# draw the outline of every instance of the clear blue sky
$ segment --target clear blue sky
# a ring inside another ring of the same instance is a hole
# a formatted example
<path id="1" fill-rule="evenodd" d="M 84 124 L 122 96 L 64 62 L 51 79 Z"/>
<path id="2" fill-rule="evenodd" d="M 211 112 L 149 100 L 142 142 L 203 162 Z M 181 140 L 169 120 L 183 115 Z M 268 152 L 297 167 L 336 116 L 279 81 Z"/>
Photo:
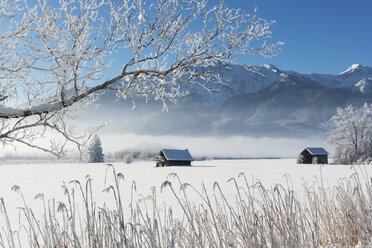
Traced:
<path id="1" fill-rule="evenodd" d="M 266 59 L 256 56 L 243 56 L 239 58 L 238 63 L 255 64 L 263 64 L 267 63 L 276 65 L 279 68 L 285 70 L 294 70 L 303 73 L 324 73 L 337 74 L 343 71 L 351 64 L 363 64 L 372 67 L 372 0 L 260 0 L 256 0 L 256 4 L 259 8 L 258 15 L 268 20 L 276 20 L 277 23 L 272 27 L 273 35 L 273 40 L 279 40 L 284 42 L 283 49 L 279 55 L 270 59 Z M 225 0 L 226 4 L 231 7 L 241 7 L 248 8 L 252 5 L 252 0 Z"/>

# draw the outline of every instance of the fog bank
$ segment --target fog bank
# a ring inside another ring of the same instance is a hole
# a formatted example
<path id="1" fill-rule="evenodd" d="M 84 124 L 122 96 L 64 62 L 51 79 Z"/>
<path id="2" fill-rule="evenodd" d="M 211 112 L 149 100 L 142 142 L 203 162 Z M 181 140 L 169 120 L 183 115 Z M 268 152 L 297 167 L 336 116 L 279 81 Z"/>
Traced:
<path id="1" fill-rule="evenodd" d="M 322 138 L 304 139 L 276 138 L 253 138 L 244 136 L 220 137 L 198 137 L 176 136 L 155 136 L 131 134 L 114 135 L 106 134 L 101 136 L 104 152 L 113 152 L 123 149 L 135 147 L 139 149 L 147 149 L 151 147 L 189 149 L 194 156 L 221 157 L 233 157 L 237 158 L 254 157 L 272 157 L 293 158 L 297 156 L 305 146 L 312 147 L 321 146 L 326 148 L 331 154 L 333 150 Z"/>
<path id="2" fill-rule="evenodd" d="M 152 151 L 164 148 L 189 149 L 193 157 L 219 158 L 250 158 L 267 157 L 296 158 L 304 147 L 313 147 L 320 146 L 325 148 L 332 156 L 333 148 L 326 143 L 325 139 L 319 138 L 300 139 L 284 138 L 255 138 L 243 136 L 219 137 L 197 137 L 165 135 L 161 136 L 141 135 L 129 133 L 125 134 L 110 134 L 104 133 L 99 135 L 101 139 L 103 150 L 105 154 L 113 153 L 127 149 L 131 149 L 139 151 L 151 150 Z M 16 150 L 12 147 L 8 146 L 0 150 L 0 158 L 4 163 L 4 160 L 15 160 L 20 159 L 41 160 L 45 159 L 49 160 L 61 161 L 47 153 L 23 146 L 18 146 Z M 67 157 L 62 160 L 75 160 L 79 157 L 73 146 L 71 146 Z"/>

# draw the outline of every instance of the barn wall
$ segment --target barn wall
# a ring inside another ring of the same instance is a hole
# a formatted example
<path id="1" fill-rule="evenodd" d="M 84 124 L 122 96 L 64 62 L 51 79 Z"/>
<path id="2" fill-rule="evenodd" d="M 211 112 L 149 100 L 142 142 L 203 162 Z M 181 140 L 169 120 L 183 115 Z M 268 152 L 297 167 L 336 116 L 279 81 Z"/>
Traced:
<path id="1" fill-rule="evenodd" d="M 163 153 L 164 152 L 160 152 L 156 158 L 156 167 L 160 167 L 167 166 L 167 162 L 168 163 Z"/>
<path id="2" fill-rule="evenodd" d="M 317 164 L 328 164 L 328 156 L 326 155 L 318 155 L 313 157 L 316 157 L 317 161 Z"/>
<path id="3" fill-rule="evenodd" d="M 312 162 L 312 158 L 313 158 L 311 154 L 306 150 L 304 150 L 299 156 L 298 160 L 296 161 L 300 164 L 311 164 Z"/>
<path id="4" fill-rule="evenodd" d="M 328 156 L 326 155 L 314 155 L 313 154 L 311 163 L 314 164 L 328 164 Z"/>
<path id="5" fill-rule="evenodd" d="M 307 150 L 303 150 L 305 151 L 301 152 L 297 160 L 297 163 L 302 164 L 328 164 L 328 155 L 311 155 Z"/>
<path id="6" fill-rule="evenodd" d="M 191 161 L 168 161 L 168 166 L 178 166 L 187 165 L 191 165 Z"/>
<path id="7" fill-rule="evenodd" d="M 167 161 L 163 162 L 160 161 L 156 163 L 156 167 L 163 167 L 167 166 L 167 162 L 165 162 Z"/>
<path id="8" fill-rule="evenodd" d="M 191 161 L 169 161 L 164 158 L 166 157 L 163 157 L 163 161 L 160 160 L 156 161 L 156 167 L 160 167 L 175 166 L 191 166 Z"/>

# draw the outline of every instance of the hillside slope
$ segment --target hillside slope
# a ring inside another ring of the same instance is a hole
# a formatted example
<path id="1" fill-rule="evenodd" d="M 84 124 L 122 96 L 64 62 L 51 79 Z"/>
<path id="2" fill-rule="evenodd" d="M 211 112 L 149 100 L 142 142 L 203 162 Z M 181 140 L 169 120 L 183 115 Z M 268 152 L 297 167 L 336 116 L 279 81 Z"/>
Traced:
<path id="1" fill-rule="evenodd" d="M 99 108 L 89 109 L 85 121 L 89 121 L 93 118 L 106 119 L 113 119 L 113 124 L 108 128 L 107 132 L 161 135 L 216 135 L 220 136 L 241 135 L 256 137 L 302 137 L 310 135 L 323 135 L 326 129 L 325 123 L 335 112 L 337 107 L 349 104 L 355 104 L 359 105 L 365 102 L 372 102 L 372 68 L 361 65 L 353 65 L 343 72 L 337 75 L 319 74 L 302 74 L 292 71 L 283 71 L 272 65 L 250 66 L 233 64 L 228 68 L 221 68 L 217 70 L 223 80 L 224 84 L 209 84 L 215 91 L 211 94 L 201 87 L 192 87 L 185 85 L 183 89 L 188 94 L 179 100 L 178 104 L 169 104 L 169 112 L 162 112 L 161 103 L 155 102 L 145 103 L 143 99 L 136 99 L 136 107 L 133 111 L 131 102 L 122 100 L 115 101 L 115 95 L 111 92 L 106 92 L 99 101 Z"/>

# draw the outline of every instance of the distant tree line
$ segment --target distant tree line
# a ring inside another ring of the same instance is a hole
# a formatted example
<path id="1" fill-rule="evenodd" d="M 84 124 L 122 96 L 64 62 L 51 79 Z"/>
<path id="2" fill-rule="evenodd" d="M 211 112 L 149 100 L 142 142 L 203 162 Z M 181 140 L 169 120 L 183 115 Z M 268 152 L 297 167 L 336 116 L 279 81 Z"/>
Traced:
<path id="1" fill-rule="evenodd" d="M 143 147 L 139 146 L 128 148 L 113 152 L 107 153 L 105 156 L 106 159 L 112 161 L 119 161 L 127 163 L 131 163 L 135 161 L 155 161 L 155 158 L 161 149 L 162 149 L 161 146 L 153 145 L 155 146 L 145 146 Z M 212 157 L 206 156 L 193 156 L 194 160 L 200 160 L 198 161 L 213 159 Z M 225 157 L 220 157 L 223 158 Z"/>
<path id="2" fill-rule="evenodd" d="M 154 147 L 130 147 L 132 148 L 128 148 L 113 152 L 114 153 L 109 153 L 106 155 L 106 159 L 111 160 L 117 161 L 121 161 L 129 164 L 135 161 L 154 161 L 157 154 L 160 150 L 162 148 Z"/>

